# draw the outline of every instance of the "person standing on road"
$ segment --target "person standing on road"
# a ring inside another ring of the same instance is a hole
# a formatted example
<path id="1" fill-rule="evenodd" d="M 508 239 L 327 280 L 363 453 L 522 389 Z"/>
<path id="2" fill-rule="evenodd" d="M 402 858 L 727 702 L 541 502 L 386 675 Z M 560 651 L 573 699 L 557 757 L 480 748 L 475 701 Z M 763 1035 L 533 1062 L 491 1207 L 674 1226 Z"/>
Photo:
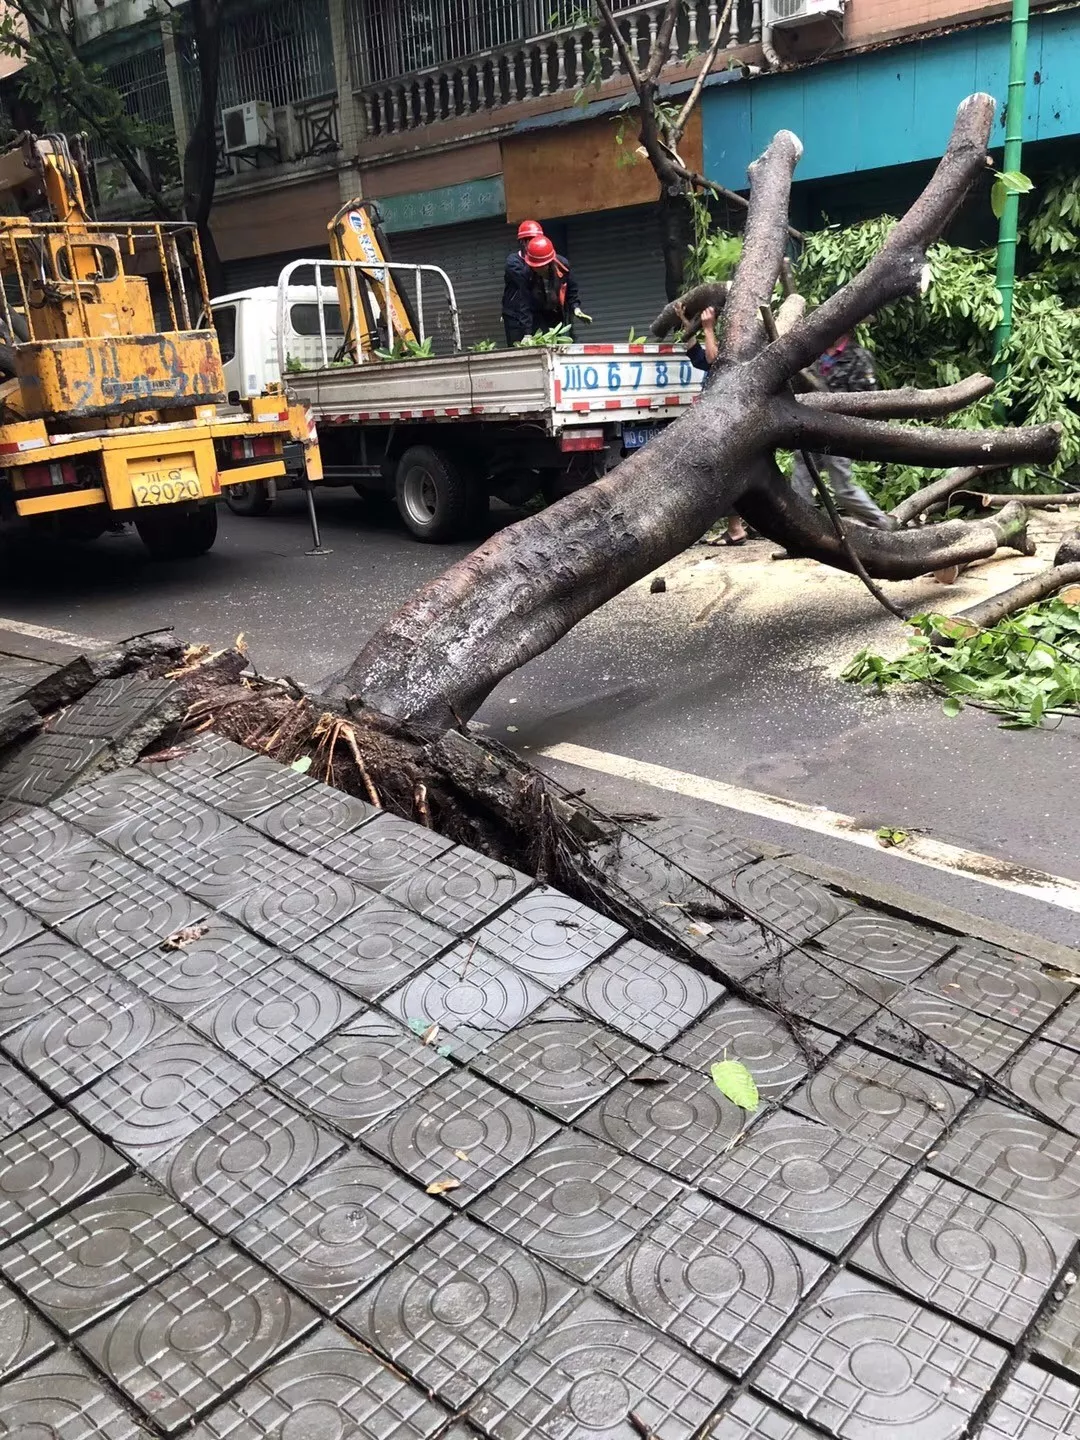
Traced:
<path id="1" fill-rule="evenodd" d="M 700 323 L 703 340 L 687 346 L 687 356 L 695 368 L 707 371 L 701 390 L 707 389 L 712 379 L 712 369 L 719 355 L 719 346 L 716 334 L 716 310 L 712 307 L 708 307 L 701 312 Z M 727 518 L 727 528 L 724 538 L 724 544 L 730 546 L 740 546 L 746 543 L 748 536 L 741 516 L 734 515 Z"/>
<path id="2" fill-rule="evenodd" d="M 502 306 L 502 317 L 507 344 L 513 345 L 532 332 L 532 313 L 529 295 L 529 270 L 525 263 L 525 251 L 530 239 L 543 238 L 543 228 L 537 220 L 526 219 L 518 226 L 518 248 L 507 257 L 504 274 L 504 288 Z"/>
<path id="3" fill-rule="evenodd" d="M 878 381 L 872 357 L 866 349 L 854 343 L 849 335 L 843 335 L 815 362 L 811 372 L 831 391 L 864 391 L 878 389 Z M 814 453 L 813 457 L 823 477 L 830 487 L 839 512 L 874 528 L 894 529 L 893 521 L 852 478 L 852 461 L 845 457 Z M 817 496 L 813 480 L 801 454 L 796 451 L 791 484 L 798 495 L 812 505 L 816 502 Z"/>

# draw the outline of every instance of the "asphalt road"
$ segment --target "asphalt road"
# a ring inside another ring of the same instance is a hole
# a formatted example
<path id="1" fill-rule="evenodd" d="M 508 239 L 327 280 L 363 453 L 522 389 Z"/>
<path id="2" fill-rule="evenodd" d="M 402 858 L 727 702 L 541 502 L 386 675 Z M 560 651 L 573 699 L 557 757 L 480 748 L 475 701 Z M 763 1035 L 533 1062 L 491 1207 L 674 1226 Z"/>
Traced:
<path id="1" fill-rule="evenodd" d="M 849 604 L 806 607 L 796 582 L 773 566 L 784 603 L 764 611 L 751 605 L 687 607 L 685 594 L 622 597 L 498 688 L 478 717 L 506 742 L 535 752 L 564 741 L 828 808 L 870 823 L 921 831 L 950 844 L 1080 880 L 1075 801 L 1080 791 L 1080 723 L 1034 733 L 1001 731 L 991 717 L 971 710 L 949 721 L 936 700 L 881 700 L 831 678 L 821 656 L 857 647 L 852 616 L 867 624 L 866 598 L 854 582 Z M 134 536 L 110 536 L 89 546 L 15 545 L 0 555 L 0 616 L 110 638 L 171 624 L 188 640 L 224 646 L 242 632 L 260 669 L 313 683 L 352 658 L 374 626 L 418 585 L 468 548 L 422 546 L 406 535 L 394 517 L 343 490 L 324 494 L 319 508 L 329 555 L 313 557 L 300 496 L 283 496 L 271 517 L 247 521 L 224 511 L 216 550 L 197 561 L 154 565 Z M 1080 944 L 1080 915 L 806 831 L 560 765 L 559 777 L 622 810 L 670 813 L 697 810 L 721 826 L 871 878 L 894 882 L 944 903 L 1070 944 Z M 740 563 L 743 553 L 708 551 L 716 574 L 710 595 L 723 587 L 722 566 Z"/>

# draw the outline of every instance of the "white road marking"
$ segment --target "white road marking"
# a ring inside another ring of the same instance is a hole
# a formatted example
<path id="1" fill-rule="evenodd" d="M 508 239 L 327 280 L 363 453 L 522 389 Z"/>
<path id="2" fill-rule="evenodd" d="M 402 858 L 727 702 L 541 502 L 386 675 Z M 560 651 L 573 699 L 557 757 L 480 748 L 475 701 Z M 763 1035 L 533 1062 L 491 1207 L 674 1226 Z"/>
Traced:
<path id="1" fill-rule="evenodd" d="M 840 813 L 674 769 L 570 743 L 549 746 L 538 753 L 548 758 L 731 809 L 748 813 L 880 851 L 875 831 Z M 924 865 L 1080 913 L 1080 882 L 944 843 L 916 833 L 888 853 L 909 862 Z"/>
<path id="2" fill-rule="evenodd" d="M 110 642 L 79 635 L 59 629 L 35 625 L 27 622 L 18 622 L 4 617 L 0 622 L 0 628 L 29 637 L 52 641 L 91 651 L 110 647 Z"/>

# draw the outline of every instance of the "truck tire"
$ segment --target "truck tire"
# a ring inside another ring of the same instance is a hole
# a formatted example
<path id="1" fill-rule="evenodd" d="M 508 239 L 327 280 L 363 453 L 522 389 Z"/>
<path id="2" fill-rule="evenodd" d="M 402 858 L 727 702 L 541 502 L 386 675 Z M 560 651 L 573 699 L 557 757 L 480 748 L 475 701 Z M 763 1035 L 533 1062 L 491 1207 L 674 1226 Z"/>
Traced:
<path id="1" fill-rule="evenodd" d="M 212 549 L 217 533 L 217 508 L 214 502 L 203 503 L 182 511 L 168 507 L 135 518 L 135 529 L 154 560 L 188 559 L 201 555 Z"/>
<path id="2" fill-rule="evenodd" d="M 251 481 L 222 487 L 223 496 L 228 507 L 235 514 L 245 516 L 262 516 L 270 512 L 273 504 L 265 481 Z"/>
<path id="3" fill-rule="evenodd" d="M 401 456 L 396 469 L 395 494 L 398 511 L 407 528 L 418 538 L 427 542 L 441 542 L 456 539 L 466 532 L 475 513 L 468 480 L 456 463 L 445 453 L 423 444 L 408 448 Z"/>

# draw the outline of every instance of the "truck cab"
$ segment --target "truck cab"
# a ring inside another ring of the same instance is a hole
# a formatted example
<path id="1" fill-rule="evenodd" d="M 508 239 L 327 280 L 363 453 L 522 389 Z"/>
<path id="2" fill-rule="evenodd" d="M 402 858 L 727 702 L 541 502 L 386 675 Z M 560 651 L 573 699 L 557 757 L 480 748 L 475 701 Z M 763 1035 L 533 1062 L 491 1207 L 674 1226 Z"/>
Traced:
<path id="1" fill-rule="evenodd" d="M 266 286 L 230 293 L 211 300 L 211 319 L 218 336 L 228 401 L 233 405 L 258 397 L 283 379 L 279 371 L 278 350 L 279 307 L 277 286 Z M 308 368 L 321 364 L 323 333 L 331 354 L 340 350 L 346 340 L 336 287 L 311 285 L 292 287 L 286 307 L 286 367 Z"/>

